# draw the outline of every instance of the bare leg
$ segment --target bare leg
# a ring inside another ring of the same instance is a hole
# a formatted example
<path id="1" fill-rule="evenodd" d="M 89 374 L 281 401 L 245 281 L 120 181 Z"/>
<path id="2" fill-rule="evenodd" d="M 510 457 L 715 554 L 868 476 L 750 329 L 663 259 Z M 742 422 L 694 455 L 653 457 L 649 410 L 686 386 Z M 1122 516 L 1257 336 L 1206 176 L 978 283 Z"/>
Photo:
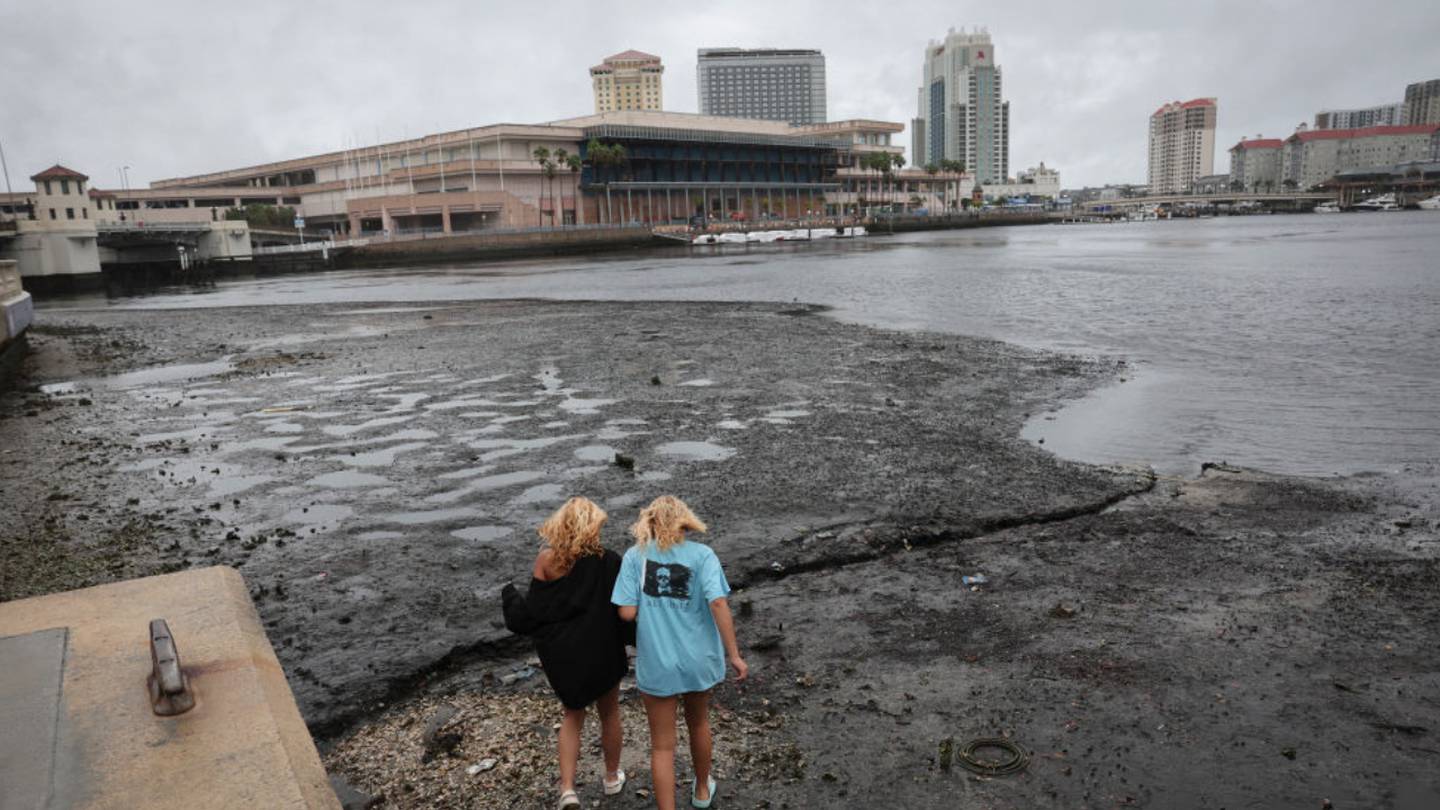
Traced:
<path id="1" fill-rule="evenodd" d="M 623 741 L 623 732 L 619 704 L 619 684 L 615 688 L 599 698 L 596 704 L 601 724 L 601 743 L 607 779 L 613 779 L 617 775 Z"/>
<path id="2" fill-rule="evenodd" d="M 655 697 L 641 693 L 646 710 L 651 739 L 651 760 L 652 778 L 656 803 L 659 810 L 675 810 L 675 787 L 674 756 L 676 744 L 676 720 L 678 697 Z"/>
<path id="3" fill-rule="evenodd" d="M 564 715 L 561 725 L 558 744 L 561 779 L 560 791 L 574 790 L 581 735 L 586 717 L 586 709 L 573 710 L 566 707 L 564 711 Z"/>
<path id="4" fill-rule="evenodd" d="M 711 775 L 712 755 L 712 740 L 709 722 L 709 702 L 710 692 L 686 692 L 683 697 L 685 719 L 688 731 L 690 749 L 696 781 L 695 798 L 702 801 L 709 798 L 708 781 Z"/>

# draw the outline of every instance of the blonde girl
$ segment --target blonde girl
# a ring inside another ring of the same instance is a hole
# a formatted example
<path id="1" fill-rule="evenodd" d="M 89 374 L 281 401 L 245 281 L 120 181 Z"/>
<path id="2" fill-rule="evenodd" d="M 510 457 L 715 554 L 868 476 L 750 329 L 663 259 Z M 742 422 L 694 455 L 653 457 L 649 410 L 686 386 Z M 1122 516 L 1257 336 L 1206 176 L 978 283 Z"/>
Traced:
<path id="1" fill-rule="evenodd" d="M 620 568 L 620 556 L 602 547 L 599 535 L 608 515 L 598 506 L 584 497 L 572 497 L 537 529 L 544 542 L 535 561 L 530 586 L 523 597 L 511 583 L 502 592 L 505 621 L 510 631 L 532 637 L 546 677 L 564 707 L 558 745 L 561 790 L 557 808 L 578 808 L 582 806 L 575 789 L 581 733 L 590 704 L 598 706 L 605 773 L 602 783 L 605 795 L 617 795 L 623 788 L 626 776 L 619 766 L 622 738 L 617 688 L 628 668 L 623 642 L 625 630 L 608 601 Z"/>
<path id="2" fill-rule="evenodd" d="M 675 808 L 674 762 L 677 709 L 683 705 L 695 778 L 690 801 L 694 808 L 710 808 L 717 787 L 712 772 L 712 741 L 708 715 L 710 690 L 725 678 L 727 657 L 739 682 L 748 676 L 748 667 L 738 650 L 728 598 L 730 589 L 718 557 L 709 546 L 685 539 L 688 532 L 705 532 L 708 528 L 681 500 L 669 495 L 657 498 L 643 510 L 631 530 L 637 542 L 626 552 L 611 598 L 623 620 L 637 622 L 636 679 L 647 714 L 651 738 L 651 764 L 656 802 L 660 810 Z"/>

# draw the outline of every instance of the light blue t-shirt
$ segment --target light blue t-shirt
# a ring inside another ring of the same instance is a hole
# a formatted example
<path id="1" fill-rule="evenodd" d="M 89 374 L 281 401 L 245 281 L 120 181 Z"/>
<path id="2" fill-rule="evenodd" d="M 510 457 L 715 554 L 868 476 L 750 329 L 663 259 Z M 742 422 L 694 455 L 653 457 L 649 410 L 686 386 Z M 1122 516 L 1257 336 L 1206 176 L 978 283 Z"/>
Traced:
<path id="1" fill-rule="evenodd" d="M 709 607 L 711 600 L 728 596 L 731 591 L 717 556 L 709 546 L 688 540 L 661 552 L 653 542 L 627 550 L 610 599 L 616 606 L 638 605 L 636 674 L 638 689 L 651 696 L 666 696 L 708 690 L 724 679 L 726 666 L 723 643 Z"/>

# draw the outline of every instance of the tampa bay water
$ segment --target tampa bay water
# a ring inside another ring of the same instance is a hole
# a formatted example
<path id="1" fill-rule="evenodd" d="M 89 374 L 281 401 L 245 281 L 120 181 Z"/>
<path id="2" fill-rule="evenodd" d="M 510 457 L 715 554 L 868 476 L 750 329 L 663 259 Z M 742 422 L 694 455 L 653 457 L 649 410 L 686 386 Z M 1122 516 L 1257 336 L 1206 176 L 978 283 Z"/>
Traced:
<path id="1" fill-rule="evenodd" d="M 1030 421 L 1024 435 L 1063 457 L 1095 462 L 1150 464 L 1163 473 L 1194 474 L 1202 462 L 1219 461 L 1305 476 L 1398 471 L 1440 459 L 1440 215 L 1432 211 L 1366 214 L 1258 216 L 1098 225 L 1023 226 L 920 233 L 808 244 L 738 245 L 563 259 L 349 271 L 226 281 L 211 286 L 163 288 L 135 297 L 73 300 L 51 305 L 168 308 L 279 304 L 437 301 L 519 297 L 626 300 L 796 301 L 831 305 L 842 320 L 899 329 L 924 329 L 995 338 L 1035 348 L 1128 359 L 1127 379 Z"/>

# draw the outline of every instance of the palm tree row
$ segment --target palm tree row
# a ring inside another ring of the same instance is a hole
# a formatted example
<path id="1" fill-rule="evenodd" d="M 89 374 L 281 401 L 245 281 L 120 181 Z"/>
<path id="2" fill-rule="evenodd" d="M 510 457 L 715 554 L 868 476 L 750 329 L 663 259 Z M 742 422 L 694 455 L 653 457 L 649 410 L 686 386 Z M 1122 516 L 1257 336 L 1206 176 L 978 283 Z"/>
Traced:
<path id="1" fill-rule="evenodd" d="M 889 195 L 887 195 L 887 204 L 894 191 L 893 174 L 895 170 L 903 167 L 905 162 L 903 155 L 884 152 L 872 152 L 864 155 L 860 158 L 859 167 L 866 170 L 880 174 L 880 191 L 883 195 L 887 186 L 889 186 Z"/>
<path id="2" fill-rule="evenodd" d="M 587 161 L 596 172 L 597 177 L 602 169 L 611 170 L 624 166 L 628 161 L 627 152 L 622 144 L 606 144 L 602 143 L 593 137 L 586 145 Z M 613 222 L 611 207 L 610 186 L 610 172 L 606 170 L 604 183 L 606 196 L 605 215 L 607 223 Z M 579 162 L 575 164 L 578 171 Z"/>
<path id="3" fill-rule="evenodd" d="M 581 165 L 581 160 L 578 155 L 571 155 L 563 148 L 557 148 L 553 153 L 545 146 L 536 146 L 531 155 L 540 167 L 546 184 L 549 188 L 551 225 L 555 226 L 555 211 L 554 180 L 559 169 L 563 168 L 568 170 L 573 178 L 577 178 Z M 572 200 L 578 212 L 578 180 L 575 179 Z M 539 217 L 539 225 L 543 227 L 544 223 L 543 205 Z M 561 221 L 563 225 L 563 195 L 561 201 Z M 542 187 L 542 201 L 544 192 Z"/>

